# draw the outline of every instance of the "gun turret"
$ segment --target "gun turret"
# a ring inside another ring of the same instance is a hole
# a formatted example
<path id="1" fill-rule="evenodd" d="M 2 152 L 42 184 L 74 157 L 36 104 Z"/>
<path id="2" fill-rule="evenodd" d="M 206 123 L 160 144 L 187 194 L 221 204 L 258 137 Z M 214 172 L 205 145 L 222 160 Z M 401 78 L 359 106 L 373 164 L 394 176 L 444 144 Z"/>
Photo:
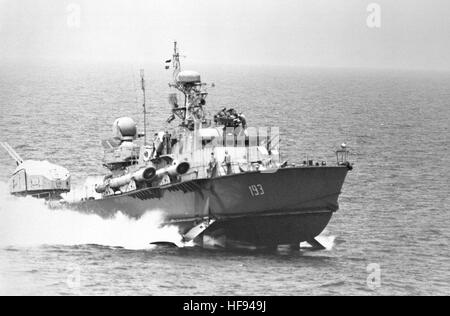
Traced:
<path id="1" fill-rule="evenodd" d="M 70 174 L 67 169 L 49 162 L 45 161 L 23 160 L 17 152 L 8 144 L 4 142 L 0 142 L 0 144 L 16 162 L 17 167 L 9 181 L 10 193 L 14 195 L 26 196 L 29 195 L 40 198 L 53 199 L 59 199 L 61 193 L 65 193 L 70 191 Z"/>

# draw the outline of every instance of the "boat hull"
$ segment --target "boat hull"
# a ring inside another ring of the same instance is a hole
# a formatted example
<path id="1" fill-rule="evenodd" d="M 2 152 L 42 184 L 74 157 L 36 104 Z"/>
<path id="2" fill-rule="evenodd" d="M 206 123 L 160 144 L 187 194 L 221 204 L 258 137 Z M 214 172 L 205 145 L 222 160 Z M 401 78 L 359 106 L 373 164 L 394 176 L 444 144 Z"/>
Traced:
<path id="1" fill-rule="evenodd" d="M 257 246 L 274 246 L 280 244 L 295 244 L 312 239 L 321 233 L 328 223 L 333 213 L 338 210 L 338 198 L 348 169 L 344 166 L 313 166 L 278 169 L 274 172 L 249 172 L 209 179 L 198 179 L 156 188 L 151 188 L 109 197 L 103 199 L 83 201 L 70 206 L 82 212 L 94 213 L 104 217 L 112 217 L 119 211 L 133 218 L 139 218 L 150 211 L 163 211 L 166 219 L 165 225 L 177 225 L 182 235 L 206 218 L 213 218 L 216 222 L 205 231 L 203 235 L 225 239 L 227 245 L 240 244 L 249 244 Z"/>

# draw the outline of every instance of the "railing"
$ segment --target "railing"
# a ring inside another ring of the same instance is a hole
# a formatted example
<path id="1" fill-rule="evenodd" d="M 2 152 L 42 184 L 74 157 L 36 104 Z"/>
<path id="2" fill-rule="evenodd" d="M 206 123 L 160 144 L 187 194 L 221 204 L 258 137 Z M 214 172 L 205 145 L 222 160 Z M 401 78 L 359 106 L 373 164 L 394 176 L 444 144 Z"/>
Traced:
<path id="1" fill-rule="evenodd" d="M 118 147 L 113 149 L 109 149 L 104 151 L 104 162 L 110 164 L 110 163 L 133 162 L 137 162 L 139 158 L 140 151 L 140 147 L 135 146 L 137 147 Z"/>
<path id="2" fill-rule="evenodd" d="M 210 169 L 209 164 L 205 165 L 195 165 L 191 166 L 190 170 L 182 178 L 189 178 L 193 179 L 202 178 L 207 178 L 223 176 L 242 173 L 246 172 L 259 171 L 273 170 L 278 169 L 281 165 L 274 163 L 264 163 L 238 162 L 232 162 L 229 171 L 226 164 L 222 163 L 218 163 L 216 167 L 215 174 L 212 174 Z"/>
<path id="3" fill-rule="evenodd" d="M 348 162 L 348 154 L 349 152 L 345 146 L 346 145 L 342 145 L 341 148 L 342 149 L 337 150 L 336 153 L 337 164 L 340 165 L 346 165 Z"/>

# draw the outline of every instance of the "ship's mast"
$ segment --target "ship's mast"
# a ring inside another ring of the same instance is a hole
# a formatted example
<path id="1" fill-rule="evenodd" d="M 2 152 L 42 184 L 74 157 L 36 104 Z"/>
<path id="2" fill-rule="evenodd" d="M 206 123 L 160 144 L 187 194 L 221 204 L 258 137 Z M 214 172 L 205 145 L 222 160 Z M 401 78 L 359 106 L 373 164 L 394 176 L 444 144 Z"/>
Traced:
<path id="1" fill-rule="evenodd" d="M 174 43 L 174 52 L 172 60 L 173 64 L 173 79 L 176 84 L 177 79 L 176 81 L 177 76 L 181 70 L 180 58 L 178 49 L 176 40 Z"/>
<path id="2" fill-rule="evenodd" d="M 183 93 L 184 97 L 184 107 L 185 109 L 183 117 L 183 121 L 187 120 L 188 113 L 187 100 L 187 96 L 188 92 L 178 83 L 177 78 L 177 77 L 181 70 L 180 56 L 177 44 L 177 41 L 174 41 L 174 50 L 172 58 L 173 74 L 173 84 L 168 84 Z"/>
<path id="3" fill-rule="evenodd" d="M 143 106 L 144 124 L 144 145 L 147 145 L 147 120 L 146 101 L 145 80 L 144 77 L 144 69 L 142 69 L 140 70 L 141 82 L 141 87 L 143 94 Z"/>
<path id="4" fill-rule="evenodd" d="M 207 94 L 203 84 L 199 81 L 180 81 L 178 76 L 181 71 L 180 56 L 176 40 L 174 43 L 174 50 L 172 60 L 167 60 L 166 63 L 172 62 L 173 70 L 173 83 L 169 84 L 169 86 L 174 88 L 181 92 L 184 96 L 184 107 L 172 110 L 178 117 L 182 119 L 184 125 L 187 126 L 196 121 L 204 121 L 204 115 L 203 108 Z M 166 69 L 170 68 L 166 64 Z M 197 78 L 200 78 L 199 74 Z"/>

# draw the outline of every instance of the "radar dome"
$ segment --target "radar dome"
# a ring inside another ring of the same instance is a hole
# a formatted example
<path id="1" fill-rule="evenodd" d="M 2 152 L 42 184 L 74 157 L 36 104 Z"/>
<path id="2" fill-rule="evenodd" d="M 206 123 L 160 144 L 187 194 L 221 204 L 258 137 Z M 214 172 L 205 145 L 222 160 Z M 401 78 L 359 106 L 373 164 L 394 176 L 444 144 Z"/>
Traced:
<path id="1" fill-rule="evenodd" d="M 128 117 L 124 117 L 116 119 L 113 125 L 113 136 L 116 138 L 123 140 L 132 140 L 136 139 L 137 133 L 137 126 L 136 122 L 132 119 Z"/>
<path id="2" fill-rule="evenodd" d="M 176 78 L 177 82 L 184 83 L 199 83 L 201 82 L 201 78 L 199 73 L 195 71 L 186 70 L 184 71 L 179 72 Z"/>

